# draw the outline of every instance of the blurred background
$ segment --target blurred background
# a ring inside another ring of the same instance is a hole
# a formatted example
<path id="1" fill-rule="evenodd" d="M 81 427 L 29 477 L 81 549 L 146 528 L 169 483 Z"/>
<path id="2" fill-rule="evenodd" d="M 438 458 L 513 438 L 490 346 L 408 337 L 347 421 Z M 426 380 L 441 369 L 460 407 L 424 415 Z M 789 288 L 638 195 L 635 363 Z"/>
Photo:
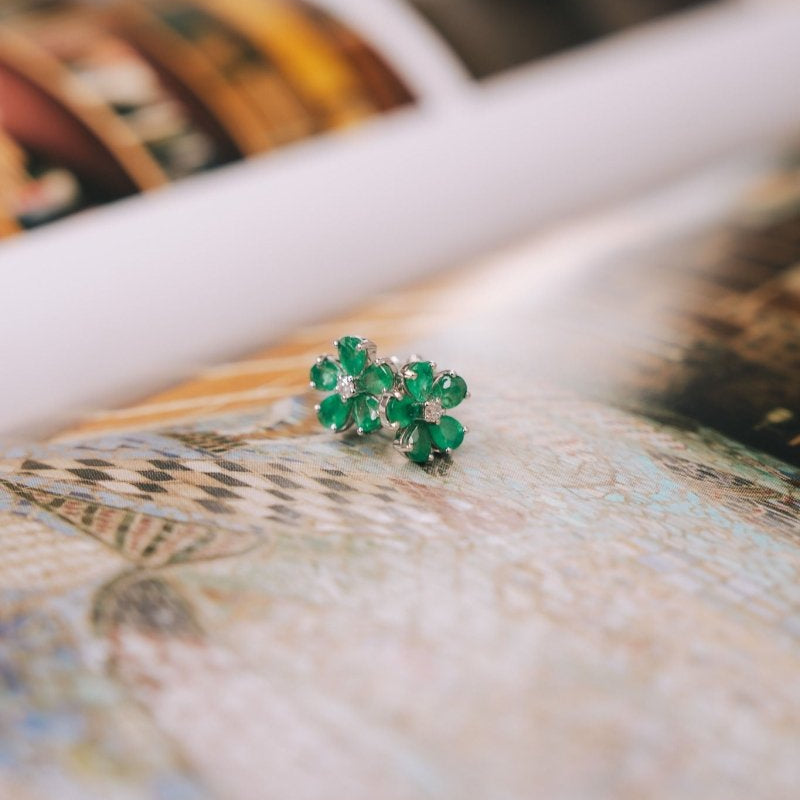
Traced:
<path id="1" fill-rule="evenodd" d="M 555 221 L 609 204 L 732 156 L 758 159 L 800 131 L 800 7 L 793 0 L 706 2 L 693 0 L 389 0 L 21 0 L 0 5 L 0 358 L 7 385 L 0 400 L 0 437 L 51 429 L 88 410 L 148 392 L 205 364 L 265 345 L 297 325 L 351 306 L 372 294 L 491 251 Z"/>
<path id="2" fill-rule="evenodd" d="M 412 103 L 414 96 L 399 73 L 352 27 L 321 7 L 299 1 L 109 0 L 105 3 L 59 0 L 6 3 L 0 19 L 0 170 L 0 233 L 7 235 L 55 220 L 73 212 L 117 199 L 329 130 L 355 125 L 374 115 Z M 412 0 L 413 6 L 435 28 L 473 76 L 482 78 L 608 35 L 670 12 L 701 4 L 701 0 L 658 0 L 649 3 L 626 0 L 580 0 L 556 4 L 527 0 Z"/>
<path id="3" fill-rule="evenodd" d="M 334 128 L 347 126 L 412 101 L 403 81 L 365 41 L 322 9 L 296 2 L 166 2 L 29 2 L 5 10 L 0 29 L 0 95 L 2 114 L 2 229 L 6 234 L 52 221 L 68 214 L 149 189 Z"/>

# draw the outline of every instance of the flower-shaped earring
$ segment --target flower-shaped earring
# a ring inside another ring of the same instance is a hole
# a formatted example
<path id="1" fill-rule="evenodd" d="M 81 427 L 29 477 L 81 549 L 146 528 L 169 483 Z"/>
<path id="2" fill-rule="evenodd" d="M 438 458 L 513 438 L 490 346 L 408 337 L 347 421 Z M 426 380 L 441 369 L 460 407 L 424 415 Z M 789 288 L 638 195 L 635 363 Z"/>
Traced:
<path id="1" fill-rule="evenodd" d="M 462 444 L 467 429 L 455 418 L 444 413 L 459 405 L 469 394 L 466 382 L 453 371 L 447 370 L 435 374 L 436 365 L 432 362 L 415 359 L 405 364 L 399 371 L 396 389 L 384 395 L 381 402 L 381 416 L 385 423 L 396 431 L 394 446 L 413 462 L 422 463 L 433 460 L 435 454 L 449 454 Z"/>
<path id="2" fill-rule="evenodd" d="M 376 358 L 376 345 L 369 340 L 353 336 L 347 336 L 333 343 L 338 353 L 338 360 L 330 355 L 319 356 L 310 371 L 310 385 L 319 391 L 335 391 L 315 407 L 319 421 L 324 427 L 336 432 L 344 431 L 355 424 L 358 435 L 377 431 L 382 425 L 379 413 L 381 396 L 395 384 L 395 371 L 391 362 Z"/>

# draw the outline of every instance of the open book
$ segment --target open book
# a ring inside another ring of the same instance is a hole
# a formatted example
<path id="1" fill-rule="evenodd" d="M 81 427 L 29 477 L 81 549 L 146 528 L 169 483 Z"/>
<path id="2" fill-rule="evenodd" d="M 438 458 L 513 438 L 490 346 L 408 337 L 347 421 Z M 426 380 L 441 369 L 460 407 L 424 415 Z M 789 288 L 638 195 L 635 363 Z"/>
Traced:
<path id="1" fill-rule="evenodd" d="M 81 205 L 93 208 L 0 242 L 0 341 L 24 344 L 0 349 L 0 372 L 11 377 L 0 394 L 0 438 L 26 431 L 56 430 L 81 414 L 167 385 L 192 370 L 275 340 L 296 325 L 342 310 L 382 290 L 464 262 L 556 220 L 625 198 L 747 147 L 757 150 L 800 129 L 799 13 L 794 0 L 693 4 L 678 0 L 628 1 L 575 0 L 556 13 L 547 2 L 508 0 L 411 3 L 401 0 L 175 2 L 5 3 L 0 50 L 0 127 L 3 131 L 5 229 L 35 224 Z"/>
<path id="2" fill-rule="evenodd" d="M 800 11 L 792 3 L 718 3 L 670 15 L 683 3 L 546 3 L 160 1 L 149 3 L 15 3 L 0 20 L 4 232 L 0 245 L 2 361 L 0 484 L 1 677 L 0 798 L 446 798 L 795 797 L 798 784 L 800 629 L 800 159 L 775 142 L 800 131 Z M 466 379 L 472 395 L 451 412 L 469 430 L 460 447 L 419 466 L 400 453 L 410 434 L 442 423 L 423 419 L 363 436 L 323 429 L 314 405 L 344 390 L 310 391 L 309 368 L 347 335 L 366 336 L 402 362 L 432 359 Z M 19 58 L 33 70 L 61 70 L 63 97 L 24 77 Z M 119 138 L 96 149 L 103 118 Z M 23 125 L 32 111 L 46 115 L 47 125 Z"/>

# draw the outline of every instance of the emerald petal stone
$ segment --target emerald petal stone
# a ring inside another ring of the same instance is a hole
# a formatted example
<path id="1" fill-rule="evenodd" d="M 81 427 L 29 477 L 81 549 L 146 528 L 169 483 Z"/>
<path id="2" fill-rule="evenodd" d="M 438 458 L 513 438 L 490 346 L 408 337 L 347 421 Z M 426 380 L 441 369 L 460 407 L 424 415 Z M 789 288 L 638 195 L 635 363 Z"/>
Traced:
<path id="1" fill-rule="evenodd" d="M 372 395 L 379 395 L 391 388 L 394 381 L 394 372 L 388 364 L 375 364 L 368 366 L 359 379 L 358 383 L 361 390 Z"/>
<path id="2" fill-rule="evenodd" d="M 418 463 L 423 463 L 427 461 L 432 451 L 432 443 L 428 424 L 423 422 L 419 422 L 400 431 L 396 438 L 403 453 L 412 461 Z"/>
<path id="3" fill-rule="evenodd" d="M 369 394 L 362 394 L 355 397 L 353 403 L 353 412 L 356 426 L 362 433 L 371 433 L 381 427 L 379 412 L 379 400 L 375 397 Z"/>
<path id="4" fill-rule="evenodd" d="M 367 351 L 357 349 L 363 340 L 358 337 L 347 336 L 339 340 L 338 349 L 340 363 L 347 374 L 355 377 L 361 375 L 367 363 Z"/>
<path id="5" fill-rule="evenodd" d="M 455 450 L 462 444 L 465 433 L 464 429 L 460 422 L 454 418 L 449 416 L 443 416 L 437 424 L 430 426 L 430 436 L 437 450 L 444 452 L 448 450 Z"/>
<path id="6" fill-rule="evenodd" d="M 386 407 L 386 414 L 387 420 L 391 423 L 396 423 L 402 428 L 409 426 L 421 416 L 421 409 L 419 404 L 415 402 L 413 398 L 408 396 L 404 396 L 400 399 L 394 397 L 390 398 Z"/>
<path id="7" fill-rule="evenodd" d="M 331 357 L 326 357 L 320 362 L 313 365 L 310 371 L 310 379 L 316 389 L 324 391 L 329 391 L 336 388 L 340 370 L 338 364 Z"/>
<path id="8" fill-rule="evenodd" d="M 405 386 L 414 399 L 420 402 L 424 402 L 429 398 L 433 384 L 433 369 L 430 362 L 413 362 L 407 366 L 407 371 L 415 374 L 411 377 L 405 378 Z"/>
<path id="9" fill-rule="evenodd" d="M 320 423 L 326 428 L 336 431 L 340 431 L 347 427 L 351 420 L 353 403 L 352 399 L 344 401 L 338 394 L 333 394 L 321 402 L 317 416 Z"/>
<path id="10" fill-rule="evenodd" d="M 460 376 L 453 374 L 444 374 L 436 382 L 433 388 L 433 396 L 440 398 L 443 409 L 452 409 L 459 405 L 464 399 L 467 393 L 468 389 L 466 382 Z"/>

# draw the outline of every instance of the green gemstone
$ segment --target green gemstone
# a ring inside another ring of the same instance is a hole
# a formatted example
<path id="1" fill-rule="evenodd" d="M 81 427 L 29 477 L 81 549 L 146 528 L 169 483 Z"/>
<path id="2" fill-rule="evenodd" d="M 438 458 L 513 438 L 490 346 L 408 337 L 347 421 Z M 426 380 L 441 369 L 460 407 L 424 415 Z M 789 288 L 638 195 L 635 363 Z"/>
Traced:
<path id="1" fill-rule="evenodd" d="M 456 449 L 462 444 L 465 433 L 464 429 L 460 422 L 454 418 L 449 416 L 443 416 L 436 425 L 430 425 L 430 435 L 437 450 L 443 452 Z"/>
<path id="2" fill-rule="evenodd" d="M 325 357 L 322 361 L 313 365 L 310 371 L 310 379 L 316 389 L 323 391 L 329 391 L 336 388 L 340 370 L 336 361 L 329 357 Z"/>
<path id="3" fill-rule="evenodd" d="M 367 367 L 359 379 L 358 383 L 361 390 L 372 395 L 379 395 L 391 388 L 394 381 L 394 373 L 391 367 L 387 364 L 374 364 Z"/>
<path id="4" fill-rule="evenodd" d="M 402 452 L 412 461 L 419 463 L 423 463 L 427 461 L 432 451 L 432 446 L 428 423 L 423 422 L 419 422 L 400 431 L 396 439 Z"/>
<path id="5" fill-rule="evenodd" d="M 413 376 L 405 378 L 405 386 L 414 399 L 420 402 L 424 402 L 429 398 L 433 384 L 433 369 L 430 362 L 414 362 L 406 366 L 406 371 L 413 374 Z"/>
<path id="6" fill-rule="evenodd" d="M 420 417 L 421 413 L 420 405 L 416 403 L 412 397 L 404 396 L 401 398 L 391 397 L 387 403 L 386 412 L 387 420 L 391 423 L 396 423 L 401 427 L 407 427 Z"/>
<path id="7" fill-rule="evenodd" d="M 363 340 L 357 337 L 347 336 L 339 340 L 338 346 L 339 360 L 344 370 L 347 374 L 355 377 L 360 375 L 364 369 L 367 363 L 367 351 L 364 349 L 358 349 Z"/>
<path id="8" fill-rule="evenodd" d="M 441 400 L 443 409 L 450 409 L 454 408 L 460 404 L 466 396 L 468 389 L 466 382 L 460 376 L 453 374 L 443 374 L 436 382 L 433 388 L 433 395 Z"/>
<path id="9" fill-rule="evenodd" d="M 351 420 L 353 400 L 344 400 L 337 394 L 333 394 L 321 402 L 317 417 L 321 424 L 326 428 L 336 431 L 340 431 L 347 427 Z"/>
<path id="10" fill-rule="evenodd" d="M 370 433 L 377 430 L 381 427 L 379 412 L 379 400 L 371 395 L 367 394 L 362 394 L 355 397 L 353 403 L 353 410 L 355 423 L 359 431 L 363 433 Z"/>

